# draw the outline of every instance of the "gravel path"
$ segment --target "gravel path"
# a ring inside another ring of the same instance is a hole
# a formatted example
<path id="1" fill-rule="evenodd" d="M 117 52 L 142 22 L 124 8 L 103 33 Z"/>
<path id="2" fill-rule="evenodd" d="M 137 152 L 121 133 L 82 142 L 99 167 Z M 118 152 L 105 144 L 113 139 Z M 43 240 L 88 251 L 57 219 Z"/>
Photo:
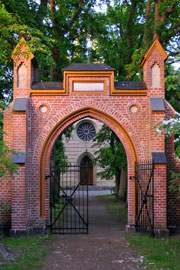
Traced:
<path id="1" fill-rule="evenodd" d="M 125 226 L 119 219 L 111 215 L 106 209 L 104 199 L 93 196 L 90 196 L 89 209 L 89 235 L 56 235 L 52 243 L 51 250 L 54 250 L 45 259 L 45 266 L 42 270 L 115 270 L 131 270 L 144 269 L 141 265 L 143 258 L 137 255 L 129 246 L 124 236 Z"/>

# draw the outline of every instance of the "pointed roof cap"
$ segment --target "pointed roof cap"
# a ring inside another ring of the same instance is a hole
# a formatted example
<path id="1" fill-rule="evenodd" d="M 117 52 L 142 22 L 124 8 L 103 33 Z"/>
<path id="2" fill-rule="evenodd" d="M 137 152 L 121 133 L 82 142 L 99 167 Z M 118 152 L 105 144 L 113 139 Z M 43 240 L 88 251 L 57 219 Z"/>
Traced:
<path id="1" fill-rule="evenodd" d="M 22 52 L 23 52 L 25 56 L 28 60 L 32 60 L 34 58 L 34 54 L 30 51 L 29 47 L 26 42 L 26 40 L 22 37 L 14 49 L 11 56 L 11 59 L 15 61 L 20 59 L 17 58 L 19 58 Z"/>
<path id="2" fill-rule="evenodd" d="M 155 40 L 147 51 L 142 60 L 140 64 L 142 67 L 146 61 L 150 56 L 155 47 L 157 48 L 163 59 L 164 60 L 166 59 L 168 55 L 166 53 L 159 41 L 160 40 L 156 39 Z"/>

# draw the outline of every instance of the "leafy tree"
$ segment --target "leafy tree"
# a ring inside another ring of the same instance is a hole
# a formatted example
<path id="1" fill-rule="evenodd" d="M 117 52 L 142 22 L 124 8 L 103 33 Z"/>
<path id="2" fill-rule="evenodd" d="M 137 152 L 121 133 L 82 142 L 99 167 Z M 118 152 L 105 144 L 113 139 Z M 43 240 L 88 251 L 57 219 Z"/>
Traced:
<path id="1" fill-rule="evenodd" d="M 5 108 L 5 106 L 1 100 L 0 103 L 0 180 L 1 182 L 3 176 L 4 180 L 5 180 L 7 174 L 9 174 L 13 176 L 13 174 L 17 172 L 18 165 L 13 163 L 12 162 L 12 153 L 16 153 L 7 146 L 3 140 L 3 111 Z M 10 253 L 2 246 L 1 241 L 0 244 L 0 255 L 6 260 L 10 261 L 14 261 L 14 259 Z M 9 210 L 9 206 L 6 205 L 2 202 L 0 202 L 0 210 Z"/>
<path id="2" fill-rule="evenodd" d="M 8 174 L 13 175 L 16 171 L 19 165 L 12 163 L 12 153 L 15 153 L 16 155 L 16 152 L 12 150 L 7 146 L 3 140 L 3 116 L 2 114 L 5 107 L 5 106 L 1 100 L 0 103 L 0 177 L 4 177 Z"/>
<path id="3" fill-rule="evenodd" d="M 123 146 L 121 142 L 117 136 L 110 128 L 105 125 L 103 125 L 101 129 L 99 131 L 95 136 L 93 140 L 94 141 L 94 145 L 92 146 L 98 146 L 99 150 L 95 152 L 95 163 L 101 168 L 103 168 L 103 170 L 97 174 L 103 179 L 109 179 L 115 176 L 116 188 L 116 196 L 118 199 L 120 184 L 121 171 L 122 169 L 126 170 L 127 165 L 127 161 L 125 151 Z"/>
<path id="4" fill-rule="evenodd" d="M 158 132 L 162 132 L 163 129 L 164 131 L 166 136 L 170 136 L 174 135 L 175 139 L 174 141 L 175 143 L 175 150 L 177 157 L 179 157 L 180 159 L 180 115 L 178 112 L 173 118 L 166 120 L 164 120 L 159 123 L 158 124 L 158 128 L 155 130 Z"/>
<path id="5" fill-rule="evenodd" d="M 168 65 L 166 67 L 166 73 L 165 82 L 166 90 L 165 94 L 166 98 L 173 107 L 177 112 L 180 112 L 180 90 L 179 92 L 180 86 L 180 69 L 176 70 L 173 69 L 172 66 Z"/>
<path id="6" fill-rule="evenodd" d="M 53 194 L 53 196 L 51 196 L 51 205 L 54 206 L 55 206 L 56 202 L 58 202 L 60 194 L 60 175 L 62 175 L 62 172 L 65 173 L 68 165 L 68 159 L 66 155 L 65 156 L 65 151 L 64 140 L 69 141 L 70 138 L 73 130 L 73 126 L 71 125 L 64 130 L 57 139 L 53 147 L 50 160 L 51 166 L 51 194 Z"/>
<path id="7" fill-rule="evenodd" d="M 158 132 L 162 132 L 163 129 L 166 135 L 166 136 L 170 136 L 174 135 L 175 151 L 176 156 L 180 159 L 180 115 L 178 112 L 174 117 L 168 120 L 165 120 L 161 122 L 158 124 L 158 128 L 155 130 Z M 174 171 L 172 171 L 170 175 L 170 180 L 168 190 L 171 192 L 178 192 L 180 197 L 180 173 L 178 173 Z"/>
<path id="8" fill-rule="evenodd" d="M 37 60 L 41 71 L 41 79 L 57 81 L 62 79 L 61 69 L 70 63 L 70 58 L 74 61 L 80 61 L 84 62 L 87 57 L 86 41 L 89 15 L 92 11 L 95 0 L 73 0 L 69 1 L 51 0 L 40 0 L 40 3 L 34 0 L 30 1 L 26 0 L 19 1 L 11 0 L 0 0 L 0 74 L 1 99 L 4 94 L 8 95 L 8 102 L 11 98 L 12 80 L 12 67 L 11 54 L 15 46 L 21 37 L 25 38 L 31 51 L 35 54 Z"/>
<path id="9" fill-rule="evenodd" d="M 101 23 L 104 19 L 105 23 L 104 28 L 99 26 L 98 46 L 100 49 L 100 53 L 108 64 L 114 63 L 114 66 L 118 72 L 119 79 L 123 78 L 132 79 L 139 79 L 139 64 L 145 52 L 155 38 L 159 39 L 165 49 L 168 51 L 171 62 L 179 60 L 180 47 L 179 46 L 179 33 L 180 29 L 179 20 L 180 6 L 178 0 L 171 1 L 157 0 L 152 1 L 152 0 L 139 1 L 133 0 L 113 1 L 103 0 L 108 6 L 106 14 L 101 15 Z"/>
<path id="10" fill-rule="evenodd" d="M 180 30 L 179 19 L 180 9 L 179 0 L 138 0 L 116 0 L 112 1 L 108 0 L 101 0 L 100 4 L 107 4 L 107 12 L 98 12 L 93 8 L 97 4 L 97 0 L 72 0 L 68 1 L 62 0 L 40 0 L 39 2 L 35 0 L 30 1 L 26 0 L 19 1 L 11 0 L 0 0 L 0 79 L 1 95 L 11 98 L 12 80 L 12 63 L 10 59 L 10 55 L 18 40 L 23 36 L 27 40 L 28 45 L 36 56 L 40 67 L 42 80 L 62 80 L 61 68 L 68 65 L 71 62 L 85 62 L 87 59 L 87 35 L 92 39 L 91 61 L 102 61 L 112 66 L 117 70 L 116 79 L 124 80 L 129 79 L 137 80 L 142 79 L 139 70 L 139 64 L 142 56 L 147 48 L 152 42 L 154 38 L 158 38 L 169 54 L 168 61 L 171 64 L 179 59 L 180 46 L 179 35 Z"/>
<path id="11" fill-rule="evenodd" d="M 73 125 L 71 125 L 65 129 L 60 135 L 57 139 L 53 147 L 53 149 L 51 155 L 51 160 L 53 164 L 53 168 L 58 168 L 59 166 L 64 167 L 68 166 L 67 156 L 65 155 L 65 151 L 64 140 L 69 141 L 71 137 L 73 129 Z"/>

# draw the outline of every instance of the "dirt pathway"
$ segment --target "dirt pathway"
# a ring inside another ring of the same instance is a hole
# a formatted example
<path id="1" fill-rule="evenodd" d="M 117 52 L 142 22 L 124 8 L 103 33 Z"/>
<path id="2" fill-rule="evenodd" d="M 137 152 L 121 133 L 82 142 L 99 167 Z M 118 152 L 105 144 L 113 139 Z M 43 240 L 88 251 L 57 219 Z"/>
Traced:
<path id="1" fill-rule="evenodd" d="M 144 269 L 141 265 L 142 258 L 137 255 L 129 246 L 124 236 L 125 225 L 120 222 L 118 218 L 114 217 L 107 211 L 103 199 L 96 197 L 91 197 L 89 205 L 89 235 L 56 235 L 52 244 L 53 252 L 46 257 L 44 270 L 119 270 L 129 270 Z"/>

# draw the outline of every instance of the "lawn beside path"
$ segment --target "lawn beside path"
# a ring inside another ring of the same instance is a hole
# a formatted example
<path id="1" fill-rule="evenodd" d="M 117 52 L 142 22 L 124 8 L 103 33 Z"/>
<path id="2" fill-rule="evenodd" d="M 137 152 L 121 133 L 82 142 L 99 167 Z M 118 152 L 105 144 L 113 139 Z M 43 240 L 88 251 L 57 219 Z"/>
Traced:
<path id="1" fill-rule="evenodd" d="M 107 256 L 109 247 L 109 253 L 112 258 L 118 258 L 118 247 L 121 243 L 109 236 L 103 233 L 98 233 L 92 230 L 90 233 L 90 237 L 86 235 L 83 236 L 51 235 L 33 236 L 17 238 L 9 237 L 3 237 L 1 241 L 12 253 L 17 262 L 13 263 L 4 263 L 0 258 L 0 269 L 5 270 L 19 270 L 46 269 L 50 270 L 47 265 L 47 258 L 51 258 L 53 266 L 52 266 L 51 270 L 58 269 L 66 270 L 66 262 L 70 264 L 72 259 L 78 258 L 77 254 L 81 253 L 81 257 L 79 259 L 79 265 L 77 262 L 77 268 L 71 268 L 74 270 L 79 269 L 85 270 L 81 267 L 82 263 L 87 257 L 87 265 L 91 263 L 93 268 L 86 268 L 94 270 L 98 269 L 102 270 L 107 269 L 109 270 L 114 269 L 130 269 L 134 270 L 134 268 L 124 268 L 129 262 L 129 267 L 133 267 L 133 262 L 127 260 L 125 265 L 125 256 L 120 259 L 114 259 L 112 266 L 108 269 L 103 267 L 99 260 L 104 260 L 103 251 L 99 252 L 99 250 L 104 248 L 105 256 Z M 119 232 L 124 242 L 128 252 L 130 251 L 129 258 L 135 258 L 135 254 L 138 253 L 137 258 L 139 258 L 137 262 L 138 267 L 136 269 L 168 270 L 180 270 L 180 236 L 175 236 L 164 239 L 153 238 L 136 234 L 128 234 Z M 111 214 L 121 220 L 122 226 L 125 226 L 126 222 L 127 210 L 126 205 L 115 201 L 113 196 L 106 195 L 99 198 L 103 203 Z M 79 250 L 77 253 L 73 250 L 81 249 L 81 244 L 83 240 L 90 246 L 87 246 L 87 252 L 89 253 L 89 257 L 85 256 L 84 250 Z M 67 238 L 71 241 L 72 249 L 69 249 Z M 93 255 L 95 262 L 91 262 L 91 255 Z M 114 236 L 116 237 L 118 232 L 115 229 Z M 95 253 L 91 253 L 94 244 Z M 59 259 L 61 258 L 60 266 L 58 266 Z M 96 241 L 93 240 L 93 234 Z M 61 242 L 57 240 L 58 236 Z M 104 263 L 108 264 L 105 259 Z M 113 250 L 113 246 L 115 246 L 115 250 Z M 56 260 L 56 257 L 60 258 Z M 130 247 L 128 251 L 128 246 Z"/>
<path id="2" fill-rule="evenodd" d="M 142 265 L 146 267 L 146 269 L 157 270 L 180 270 L 180 235 L 176 235 L 165 238 L 155 238 L 138 234 L 139 233 L 133 234 L 126 234 L 126 238 L 133 249 L 137 250 L 138 254 L 144 257 Z M 124 203 L 119 204 L 119 202 L 114 200 L 111 196 L 103 196 L 107 202 L 107 206 L 110 212 L 114 215 L 118 216 L 123 217 L 124 221 L 126 221 L 127 211 L 126 204 Z"/>

